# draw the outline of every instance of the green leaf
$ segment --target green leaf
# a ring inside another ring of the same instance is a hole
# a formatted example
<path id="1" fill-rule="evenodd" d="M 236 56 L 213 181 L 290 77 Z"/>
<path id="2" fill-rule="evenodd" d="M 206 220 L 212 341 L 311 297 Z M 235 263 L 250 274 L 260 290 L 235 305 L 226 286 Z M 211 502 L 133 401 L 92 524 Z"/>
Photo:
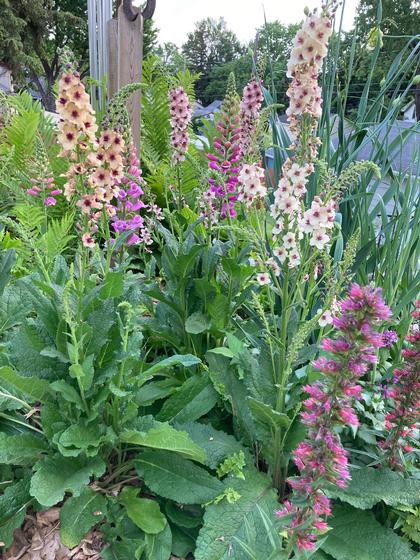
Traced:
<path id="1" fill-rule="evenodd" d="M 123 539 L 123 540 L 110 543 L 108 546 L 101 551 L 101 558 L 104 560 L 139 560 L 143 551 L 145 547 L 145 543 L 140 540 L 133 540 Z"/>
<path id="2" fill-rule="evenodd" d="M 211 324 L 209 318 L 200 312 L 196 312 L 191 315 L 186 319 L 185 324 L 185 331 L 191 334 L 199 334 L 208 330 Z"/>
<path id="3" fill-rule="evenodd" d="M 195 548 L 195 539 L 186 532 L 175 526 L 171 526 L 172 536 L 172 553 L 178 558 L 186 558 L 188 555 L 193 553 Z"/>
<path id="4" fill-rule="evenodd" d="M 0 540 L 8 547 L 13 543 L 13 533 L 15 529 L 21 526 L 25 518 L 26 512 L 26 508 L 32 500 L 29 494 L 29 479 L 23 479 L 6 488 L 4 492 L 0 497 Z"/>
<path id="5" fill-rule="evenodd" d="M 60 511 L 60 535 L 62 543 L 69 548 L 76 547 L 91 528 L 94 525 L 103 519 L 106 513 L 107 503 L 106 498 L 102 495 L 89 488 L 84 488 L 79 496 L 75 497 L 71 497 L 65 502 Z"/>
<path id="6" fill-rule="evenodd" d="M 180 383 L 177 379 L 168 378 L 157 381 L 153 381 L 141 387 L 136 396 L 136 403 L 140 406 L 149 406 L 157 400 L 164 398 L 171 394 L 179 387 Z"/>
<path id="7" fill-rule="evenodd" d="M 14 388 L 20 392 L 36 401 L 45 402 L 47 399 L 49 391 L 49 383 L 46 381 L 37 377 L 24 377 L 20 376 L 12 369 L 6 366 L 0 368 L 0 384 L 2 379 L 3 380 Z"/>
<path id="8" fill-rule="evenodd" d="M 189 504 L 203 504 L 213 499 L 224 491 L 224 486 L 218 479 L 210 475 L 206 470 L 183 458 L 163 451 L 149 451 L 141 454 L 136 462 L 136 467 L 139 475 L 150 489 L 157 494 L 180 503 Z"/>
<path id="9" fill-rule="evenodd" d="M 159 373 L 163 371 L 176 365 L 181 365 L 185 367 L 190 367 L 198 364 L 202 361 L 197 357 L 191 354 L 184 355 L 174 355 L 164 359 L 152 365 L 143 372 L 149 375 Z"/>
<path id="10" fill-rule="evenodd" d="M 187 506 L 183 505 L 177 506 L 173 501 L 166 501 L 166 514 L 171 522 L 181 527 L 189 529 L 197 527 L 201 525 L 202 519 L 201 508 L 198 506 Z"/>
<path id="11" fill-rule="evenodd" d="M 186 432 L 177 430 L 167 423 L 162 423 L 154 422 L 155 427 L 146 432 L 131 430 L 127 430 L 121 433 L 120 439 L 122 442 L 158 449 L 176 452 L 181 454 L 190 459 L 203 463 L 206 461 L 206 454 L 204 450 L 195 443 L 192 440 Z"/>
<path id="12" fill-rule="evenodd" d="M 216 430 L 209 424 L 202 424 L 198 422 L 193 422 L 186 424 L 176 424 L 176 428 L 187 432 L 193 441 L 203 449 L 204 449 L 207 455 L 206 465 L 215 470 L 227 457 L 244 449 L 242 445 L 238 442 L 234 436 L 229 435 L 224 432 Z"/>
<path id="13" fill-rule="evenodd" d="M 117 298 L 123 296 L 124 286 L 124 272 L 109 272 L 106 276 L 99 292 L 100 298 L 104 300 L 110 298 Z"/>
<path id="14" fill-rule="evenodd" d="M 219 354 L 229 358 L 231 358 L 235 357 L 235 356 L 234 352 L 230 349 L 226 347 L 218 347 L 207 351 L 215 354 Z"/>
<path id="15" fill-rule="evenodd" d="M 4 289 L 9 280 L 10 276 L 11 269 L 12 269 L 16 262 L 16 255 L 14 249 L 10 249 L 6 251 L 2 251 L 0 262 L 0 295 L 3 294 Z"/>
<path id="16" fill-rule="evenodd" d="M 255 421 L 265 426 L 270 430 L 276 430 L 280 428 L 287 428 L 290 423 L 289 417 L 285 414 L 277 412 L 270 406 L 253 398 L 249 397 L 247 400 L 252 415 Z"/>
<path id="17" fill-rule="evenodd" d="M 138 488 L 128 487 L 124 487 L 120 495 L 119 500 L 126 508 L 128 517 L 141 529 L 148 534 L 156 534 L 162 532 L 167 523 L 165 516 L 161 512 L 158 504 L 156 501 L 137 497 L 139 490 Z"/>
<path id="18" fill-rule="evenodd" d="M 336 487 L 328 489 L 328 494 L 350 504 L 355 507 L 361 509 L 370 509 L 377 503 L 382 501 L 391 506 L 404 505 L 415 505 L 420 504 L 420 481 L 413 478 L 405 478 L 398 473 L 385 468 L 378 469 L 366 467 L 361 469 L 354 469 L 350 472 L 352 477 L 346 489 L 340 489 Z"/>
<path id="19" fill-rule="evenodd" d="M 229 480 L 229 485 L 241 495 L 240 499 L 233 504 L 225 500 L 207 507 L 204 517 L 204 524 L 200 531 L 194 556 L 196 560 L 249 560 L 249 557 L 240 544 L 242 542 L 248 545 L 252 549 L 258 550 L 258 558 L 268 558 L 273 550 L 265 526 L 261 511 L 271 518 L 278 504 L 276 495 L 269 477 L 253 469 L 244 472 L 245 480 L 235 479 Z"/>
<path id="20" fill-rule="evenodd" d="M 172 395 L 166 400 L 161 410 L 157 416 L 157 420 L 170 421 L 175 421 L 182 423 L 196 420 L 213 408 L 217 401 L 217 394 L 213 387 L 209 377 L 205 374 L 191 377 L 185 381 L 181 387 Z"/>
<path id="21" fill-rule="evenodd" d="M 99 448 L 105 440 L 111 441 L 112 439 L 111 434 L 101 434 L 97 425 L 91 424 L 86 426 L 81 420 L 80 422 L 71 425 L 61 433 L 57 441 L 58 448 L 63 456 L 77 456 L 84 452 L 89 458 L 97 455 Z"/>
<path id="22" fill-rule="evenodd" d="M 155 534 L 146 534 L 145 538 L 146 544 L 146 556 L 147 560 L 167 560 L 171 557 L 172 541 L 172 535 L 171 530 L 169 524 L 167 524 L 162 532 Z"/>
<path id="23" fill-rule="evenodd" d="M 40 437 L 29 434 L 23 434 L 8 436 L 4 433 L 0 433 L 0 464 L 26 465 L 34 462 L 40 458 L 40 454 L 48 448 L 44 440 Z"/>
<path id="24" fill-rule="evenodd" d="M 75 404 L 80 408 L 83 408 L 83 404 L 80 396 L 76 389 L 72 386 L 67 383 L 63 380 L 59 380 L 50 384 L 50 388 L 55 392 L 60 393 L 63 398 L 68 402 Z"/>
<path id="25" fill-rule="evenodd" d="M 416 554 L 404 540 L 391 530 L 378 523 L 371 512 L 359 510 L 346 505 L 335 507 L 329 523 L 332 528 L 326 540 L 321 546 L 323 550 L 337 560 L 415 560 Z"/>
<path id="26" fill-rule="evenodd" d="M 30 490 L 30 494 L 37 499 L 40 504 L 44 506 L 52 506 L 63 499 L 65 493 L 70 492 L 76 496 L 80 495 L 82 488 L 89 483 L 91 476 L 101 476 L 105 470 L 105 465 L 103 461 L 97 457 L 88 459 L 64 457 L 60 455 L 56 455 L 52 457 L 47 457 L 35 464 L 34 469 L 36 471 L 31 480 Z"/>

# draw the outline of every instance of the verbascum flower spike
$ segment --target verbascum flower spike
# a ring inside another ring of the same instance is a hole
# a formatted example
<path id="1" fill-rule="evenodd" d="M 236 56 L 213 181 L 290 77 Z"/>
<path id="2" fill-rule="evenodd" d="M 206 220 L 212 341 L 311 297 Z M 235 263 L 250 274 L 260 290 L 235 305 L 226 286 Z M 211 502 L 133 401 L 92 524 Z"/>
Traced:
<path id="1" fill-rule="evenodd" d="M 172 130 L 171 139 L 171 143 L 173 151 L 172 156 L 173 162 L 177 163 L 185 159 L 185 155 L 188 149 L 189 137 L 188 128 L 190 124 L 192 116 L 192 111 L 188 96 L 184 89 L 180 86 L 170 90 L 169 94 L 170 108 L 170 121 Z"/>
<path id="2" fill-rule="evenodd" d="M 335 215 L 335 204 L 333 200 L 324 202 L 319 196 L 314 200 L 310 209 L 305 211 L 303 201 L 309 179 L 314 170 L 314 163 L 320 142 L 316 135 L 316 130 L 322 107 L 321 90 L 318 84 L 318 78 L 323 61 L 327 53 L 328 40 L 332 32 L 332 14 L 335 4 L 330 7 L 324 5 L 320 13 L 309 13 L 302 27 L 296 34 L 289 62 L 287 76 L 292 79 L 287 92 L 289 99 L 289 106 L 286 112 L 294 141 L 290 147 L 296 155 L 287 159 L 282 168 L 282 175 L 277 189 L 274 194 L 274 202 L 271 207 L 271 214 L 275 222 L 273 237 L 278 243 L 286 264 L 292 269 L 300 263 L 299 240 L 307 234 L 311 235 L 310 245 L 321 250 L 330 242 L 328 233 L 333 227 Z"/>

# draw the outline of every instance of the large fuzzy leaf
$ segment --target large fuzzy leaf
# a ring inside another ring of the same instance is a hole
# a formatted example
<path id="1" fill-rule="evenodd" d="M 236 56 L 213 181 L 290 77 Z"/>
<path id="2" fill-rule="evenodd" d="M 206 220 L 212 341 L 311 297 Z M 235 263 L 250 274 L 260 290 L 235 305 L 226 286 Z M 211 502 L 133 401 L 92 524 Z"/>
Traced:
<path id="1" fill-rule="evenodd" d="M 40 453 L 47 450 L 47 444 L 42 438 L 28 433 L 10 436 L 0 432 L 0 464 L 26 465 L 39 459 Z"/>
<path id="2" fill-rule="evenodd" d="M 36 377 L 23 377 L 18 375 L 15 371 L 5 365 L 4 367 L 0 368 L 0 386 L 2 381 L 6 382 L 7 385 L 12 387 L 21 393 L 28 397 L 30 397 L 34 400 L 43 402 L 47 399 L 49 391 L 49 383 Z"/>
<path id="3" fill-rule="evenodd" d="M 36 498 L 41 505 L 46 506 L 52 506 L 63 499 L 65 492 L 71 492 L 74 496 L 79 496 L 84 486 L 88 484 L 92 476 L 101 476 L 105 470 L 105 465 L 102 460 L 97 457 L 88 459 L 64 457 L 57 455 L 52 457 L 48 457 L 36 464 L 34 468 L 36 471 L 31 480 L 30 492 L 32 496 Z"/>
<path id="4" fill-rule="evenodd" d="M 208 506 L 204 518 L 204 523 L 199 535 L 195 552 L 195 560 L 250 560 L 241 543 L 245 543 L 258 552 L 260 558 L 268 558 L 272 552 L 272 549 L 261 512 L 271 518 L 278 504 L 275 493 L 272 487 L 271 479 L 267 476 L 254 470 L 247 470 L 245 474 L 246 480 L 232 479 L 229 484 L 242 496 L 235 504 L 224 500 L 219 503 Z"/>
<path id="5" fill-rule="evenodd" d="M 320 548 L 338 560 L 412 560 L 416 559 L 416 554 L 410 547 L 407 542 L 401 539 L 397 534 L 378 523 L 371 512 L 359 510 L 347 505 L 335 507 L 330 522 L 332 530 Z"/>
<path id="6" fill-rule="evenodd" d="M 23 479 L 6 488 L 4 492 L 0 497 L 0 541 L 4 542 L 6 547 L 10 546 L 13 540 L 13 531 L 22 524 L 26 514 L 26 506 L 31 502 L 31 498 L 29 494 L 29 479 Z"/>
<path id="7" fill-rule="evenodd" d="M 132 520 L 135 525 L 148 534 L 156 534 L 162 532 L 167 523 L 165 516 L 160 511 L 159 505 L 156 501 L 138 497 L 139 489 L 131 487 L 125 487 L 122 491 L 119 497 L 119 501 L 126 509 L 128 517 Z"/>
<path id="8" fill-rule="evenodd" d="M 352 478 L 347 488 L 342 489 L 335 487 L 328 492 L 332 497 L 339 498 L 357 508 L 364 509 L 370 509 L 377 503 L 382 501 L 391 506 L 402 505 L 415 505 L 420 503 L 420 481 L 412 478 L 407 479 L 397 473 L 385 468 L 377 469 L 367 467 L 362 469 L 352 470 L 351 474 Z"/>
<path id="9" fill-rule="evenodd" d="M 217 395 L 208 376 L 204 374 L 200 376 L 194 376 L 190 378 L 178 389 L 166 401 L 157 417 L 160 420 L 164 420 L 176 421 L 180 423 L 197 420 L 213 408 L 217 401 Z"/>
<path id="10" fill-rule="evenodd" d="M 105 515 L 107 504 L 106 498 L 102 495 L 89 488 L 84 488 L 79 496 L 70 497 L 64 504 L 60 511 L 60 535 L 62 543 L 69 548 L 77 546 L 93 525 L 101 521 Z"/>
<path id="11" fill-rule="evenodd" d="M 215 429 L 209 424 L 202 424 L 198 422 L 191 422 L 191 423 L 175 426 L 181 430 L 186 431 L 194 442 L 204 449 L 207 455 L 206 465 L 215 470 L 225 458 L 244 449 L 243 447 L 234 437 L 223 432 Z"/>
<path id="12" fill-rule="evenodd" d="M 136 462 L 136 467 L 139 475 L 150 489 L 157 494 L 183 504 L 202 504 L 210 501 L 223 492 L 224 486 L 218 479 L 210 475 L 206 470 L 190 461 L 176 455 L 162 451 L 149 451 L 141 454 Z"/>
<path id="13" fill-rule="evenodd" d="M 204 450 L 191 439 L 187 432 L 177 430 L 167 423 L 153 421 L 152 428 L 144 431 L 132 430 L 127 430 L 121 433 L 120 438 L 123 442 L 146 447 L 176 452 L 188 458 L 204 463 L 206 459 L 206 454 Z"/>

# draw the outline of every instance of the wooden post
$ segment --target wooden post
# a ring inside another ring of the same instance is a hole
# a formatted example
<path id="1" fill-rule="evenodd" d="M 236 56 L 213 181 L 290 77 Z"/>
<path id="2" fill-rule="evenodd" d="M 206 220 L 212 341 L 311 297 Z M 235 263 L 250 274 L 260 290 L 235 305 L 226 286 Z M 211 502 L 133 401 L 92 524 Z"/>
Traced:
<path id="1" fill-rule="evenodd" d="M 156 0 L 148 0 L 143 12 L 132 6 L 131 0 L 123 0 L 118 8 L 117 19 L 113 19 L 108 22 L 109 59 L 109 80 L 108 89 L 110 97 L 123 86 L 141 81 L 143 48 L 143 21 L 152 17 L 155 9 Z M 140 108 L 141 94 L 139 89 L 129 98 L 127 106 L 134 144 L 139 152 L 140 148 Z"/>

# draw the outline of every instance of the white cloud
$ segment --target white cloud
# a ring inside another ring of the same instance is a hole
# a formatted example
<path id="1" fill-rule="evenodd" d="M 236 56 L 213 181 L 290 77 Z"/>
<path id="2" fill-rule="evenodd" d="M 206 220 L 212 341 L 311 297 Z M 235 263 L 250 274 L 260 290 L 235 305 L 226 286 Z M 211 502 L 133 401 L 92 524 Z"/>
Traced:
<path id="1" fill-rule="evenodd" d="M 320 0 L 156 0 L 155 22 L 160 31 L 158 40 L 162 43 L 169 41 L 181 45 L 186 39 L 187 33 L 193 30 L 195 22 L 206 17 L 224 17 L 229 28 L 235 32 L 241 42 L 245 43 L 253 38 L 255 29 L 264 23 L 264 10 L 268 21 L 277 19 L 286 24 L 300 21 L 303 17 L 303 10 L 307 4 L 311 9 L 320 5 Z M 346 0 L 343 24 L 344 29 L 351 29 L 358 0 Z"/>

